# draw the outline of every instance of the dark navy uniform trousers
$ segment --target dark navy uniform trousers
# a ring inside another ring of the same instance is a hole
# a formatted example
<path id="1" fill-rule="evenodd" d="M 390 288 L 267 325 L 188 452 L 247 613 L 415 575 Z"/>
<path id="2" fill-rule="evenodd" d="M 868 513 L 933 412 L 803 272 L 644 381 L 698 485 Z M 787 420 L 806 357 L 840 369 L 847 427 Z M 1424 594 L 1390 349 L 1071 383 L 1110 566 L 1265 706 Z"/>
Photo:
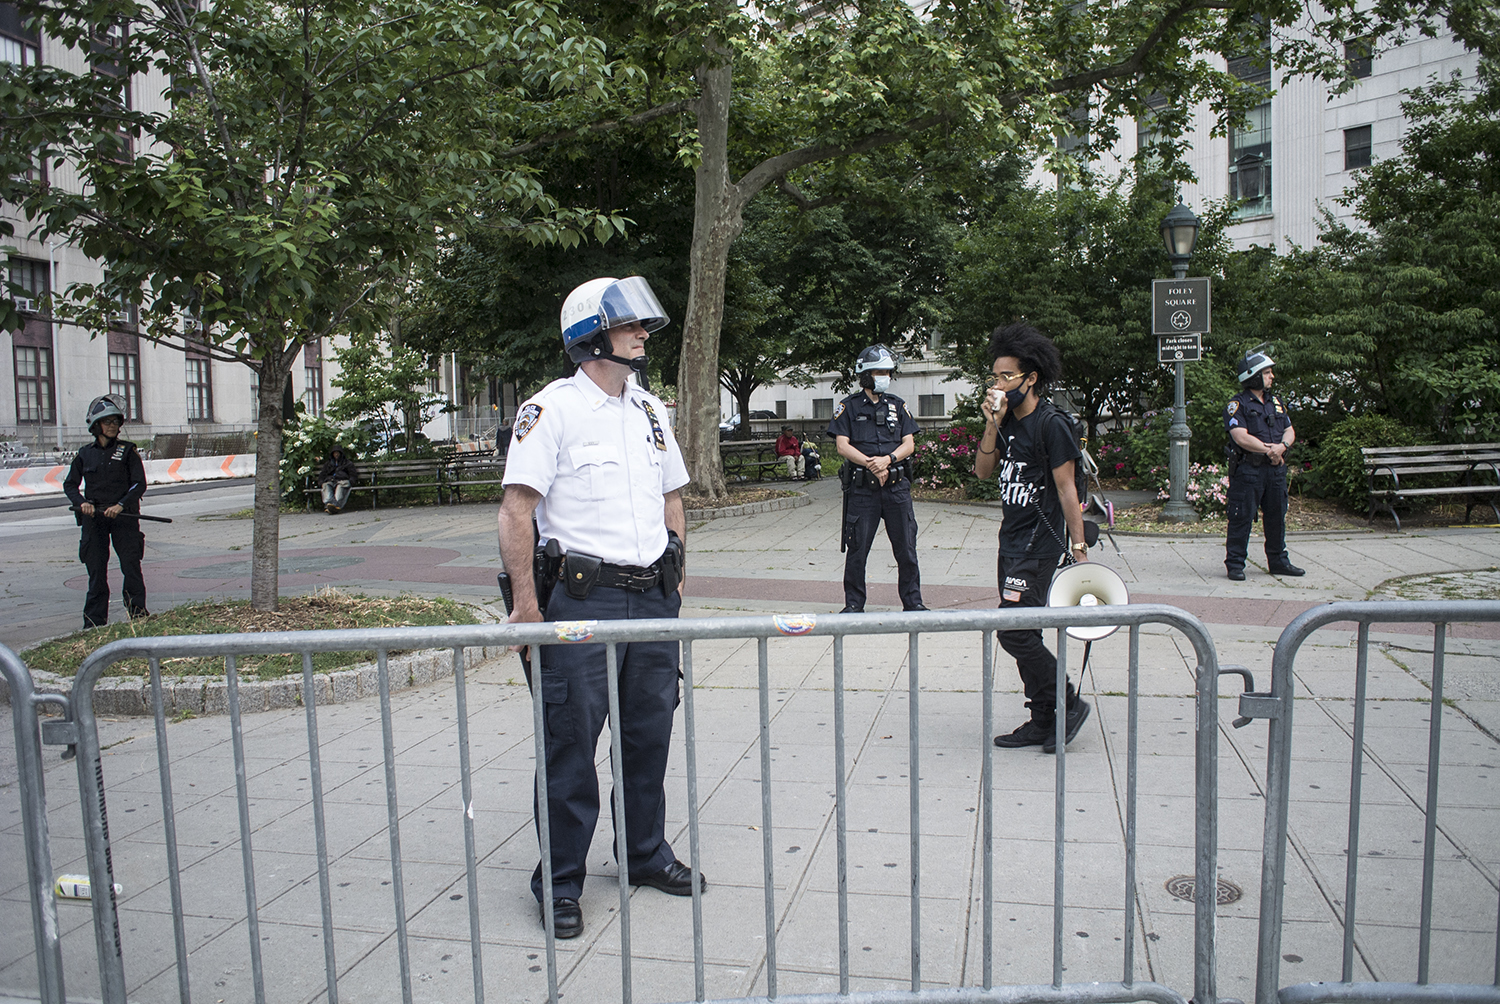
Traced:
<path id="1" fill-rule="evenodd" d="M 1231 478 L 1228 495 L 1228 523 L 1226 539 L 1226 568 L 1232 571 L 1243 570 L 1247 557 L 1249 535 L 1258 510 L 1263 513 L 1264 545 L 1267 561 L 1272 566 L 1282 566 L 1291 562 L 1285 546 L 1285 517 L 1288 501 L 1286 466 L 1265 464 L 1257 467 L 1242 459 Z"/>
<path id="2" fill-rule="evenodd" d="M 548 795 L 554 898 L 580 898 L 587 868 L 587 857 L 601 807 L 594 752 L 609 714 L 605 646 L 599 643 L 541 646 L 541 676 L 545 713 Z M 665 808 L 664 778 L 675 710 L 679 702 L 679 642 L 620 643 L 617 647 L 628 868 L 632 875 L 646 875 L 666 868 L 676 856 L 664 836 Z M 595 588 L 586 600 L 575 600 L 560 583 L 554 588 L 547 607 L 548 621 L 677 618 L 681 603 L 680 593 L 665 596 L 660 585 L 642 594 L 618 588 Z M 532 891 L 540 902 L 543 891 L 540 864 L 532 878 Z"/>
<path id="3" fill-rule="evenodd" d="M 108 620 L 110 593 L 108 578 L 109 551 L 112 543 L 118 557 L 123 579 L 123 599 L 128 612 L 134 616 L 146 611 L 146 592 L 142 571 L 144 537 L 136 520 L 126 517 L 111 519 L 81 516 L 82 524 L 79 558 L 88 571 L 89 583 L 84 612 L 84 627 L 105 625 Z M 98 509 L 101 513 L 105 506 L 100 505 Z"/>
<path id="4" fill-rule="evenodd" d="M 850 489 L 846 522 L 847 546 L 844 584 L 846 609 L 862 612 L 866 601 L 866 564 L 878 527 L 883 519 L 898 568 L 898 591 L 904 611 L 923 607 L 920 589 L 920 574 L 916 549 L 917 530 L 908 481 L 904 478 L 898 482 L 877 488 L 858 487 Z"/>

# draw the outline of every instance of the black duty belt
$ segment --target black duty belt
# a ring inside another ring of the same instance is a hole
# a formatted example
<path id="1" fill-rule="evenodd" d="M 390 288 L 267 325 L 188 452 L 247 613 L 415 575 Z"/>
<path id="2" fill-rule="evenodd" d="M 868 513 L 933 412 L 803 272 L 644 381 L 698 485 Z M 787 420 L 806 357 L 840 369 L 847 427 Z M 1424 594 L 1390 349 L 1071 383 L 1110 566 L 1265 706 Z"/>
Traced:
<path id="1" fill-rule="evenodd" d="M 1243 456 L 1243 461 L 1254 467 L 1266 466 L 1269 462 L 1269 455 L 1261 453 L 1251 453 L 1246 451 Z"/>
<path id="2" fill-rule="evenodd" d="M 661 580 L 660 566 L 655 564 L 648 567 L 618 565 L 609 563 L 602 563 L 593 585 L 600 587 L 621 588 L 634 592 L 645 592 L 655 587 Z M 566 583 L 566 562 L 558 571 L 558 580 Z"/>

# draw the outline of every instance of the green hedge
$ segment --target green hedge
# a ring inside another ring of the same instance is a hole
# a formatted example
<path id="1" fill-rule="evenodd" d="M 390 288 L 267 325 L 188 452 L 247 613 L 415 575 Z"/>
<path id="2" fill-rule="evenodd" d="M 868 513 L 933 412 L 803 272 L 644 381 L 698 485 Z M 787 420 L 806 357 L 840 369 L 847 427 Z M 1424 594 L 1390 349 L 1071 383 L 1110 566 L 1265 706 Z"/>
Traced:
<path id="1" fill-rule="evenodd" d="M 1368 502 L 1368 479 L 1365 473 L 1361 449 L 1368 447 L 1394 447 L 1420 445 L 1430 441 L 1427 437 L 1387 416 L 1370 413 L 1343 419 L 1329 429 L 1306 460 L 1311 464 L 1305 478 L 1308 489 L 1314 494 L 1339 501 L 1355 509 L 1364 508 Z M 1294 449 L 1291 459 L 1296 460 Z"/>

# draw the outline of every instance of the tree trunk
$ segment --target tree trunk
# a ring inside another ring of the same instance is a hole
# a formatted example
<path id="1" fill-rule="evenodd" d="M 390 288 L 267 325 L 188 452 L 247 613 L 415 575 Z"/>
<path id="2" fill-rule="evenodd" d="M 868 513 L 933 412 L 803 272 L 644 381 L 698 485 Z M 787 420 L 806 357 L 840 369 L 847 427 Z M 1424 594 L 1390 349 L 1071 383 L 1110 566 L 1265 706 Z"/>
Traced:
<path id="1" fill-rule="evenodd" d="M 281 352 L 271 352 L 257 363 L 259 375 L 259 405 L 257 430 L 251 587 L 252 609 L 269 612 L 278 610 L 279 580 L 279 539 L 280 463 L 283 445 L 283 420 L 282 407 L 283 389 L 289 381 Z"/>
<path id="2" fill-rule="evenodd" d="M 732 75 L 728 55 L 724 54 L 721 66 L 701 65 L 697 74 L 701 90 L 696 116 L 702 152 L 695 183 L 694 229 L 690 253 L 690 279 L 678 381 L 679 442 L 695 490 L 717 500 L 727 494 L 718 441 L 719 344 L 730 246 L 743 227 L 742 206 L 737 190 L 729 179 L 727 145 Z"/>
<path id="3" fill-rule="evenodd" d="M 740 416 L 740 424 L 736 431 L 735 439 L 748 440 L 753 438 L 750 422 L 750 412 L 749 403 L 754 384 L 749 380 L 744 380 L 740 384 L 736 397 Z"/>

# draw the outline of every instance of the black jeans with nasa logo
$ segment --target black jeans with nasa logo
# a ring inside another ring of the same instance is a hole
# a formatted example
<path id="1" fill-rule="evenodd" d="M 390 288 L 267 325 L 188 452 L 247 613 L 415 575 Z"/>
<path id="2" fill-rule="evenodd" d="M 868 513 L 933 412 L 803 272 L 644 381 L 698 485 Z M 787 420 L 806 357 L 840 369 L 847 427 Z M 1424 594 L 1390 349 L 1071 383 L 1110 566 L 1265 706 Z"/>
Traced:
<path id="1" fill-rule="evenodd" d="M 1000 646 L 1015 659 L 1032 720 L 1039 726 L 1050 730 L 1055 725 L 1057 659 L 1044 645 L 1042 630 L 997 631 Z M 998 556 L 997 566 L 1000 600 L 999 607 L 1041 607 L 1046 605 L 1046 598 L 1061 555 L 1057 552 L 1037 556 L 1019 557 Z M 1072 684 L 1068 682 L 1066 702 L 1069 709 L 1076 704 L 1077 694 Z"/>

